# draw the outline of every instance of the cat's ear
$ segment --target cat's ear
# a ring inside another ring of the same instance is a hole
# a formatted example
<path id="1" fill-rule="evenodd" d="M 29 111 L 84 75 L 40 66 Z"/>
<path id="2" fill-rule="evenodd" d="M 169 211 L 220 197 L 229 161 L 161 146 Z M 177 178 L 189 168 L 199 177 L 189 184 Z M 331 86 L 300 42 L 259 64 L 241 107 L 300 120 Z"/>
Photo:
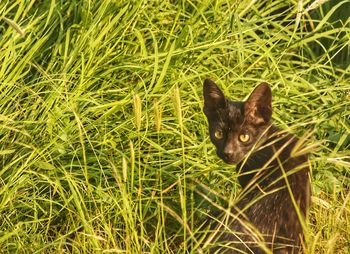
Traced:
<path id="1" fill-rule="evenodd" d="M 213 112 L 220 108 L 224 108 L 226 105 L 226 99 L 223 93 L 216 84 L 215 82 L 209 79 L 205 79 L 203 86 L 204 102 L 204 113 L 208 115 L 211 112 Z"/>
<path id="2" fill-rule="evenodd" d="M 272 95 L 270 87 L 267 83 L 262 83 L 256 87 L 253 91 L 244 105 L 244 109 L 245 115 L 246 120 L 255 125 L 259 125 L 266 124 L 270 121 L 272 113 L 272 105 L 271 107 L 272 99 Z"/>

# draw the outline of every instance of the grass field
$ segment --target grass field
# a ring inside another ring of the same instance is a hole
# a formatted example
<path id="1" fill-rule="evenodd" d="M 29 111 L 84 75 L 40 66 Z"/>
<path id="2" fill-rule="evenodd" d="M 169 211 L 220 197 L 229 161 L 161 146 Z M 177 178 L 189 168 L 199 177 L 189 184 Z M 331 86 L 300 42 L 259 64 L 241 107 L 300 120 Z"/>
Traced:
<path id="1" fill-rule="evenodd" d="M 194 253 L 200 238 L 198 228 L 203 214 L 216 200 L 223 199 L 233 201 L 240 189 L 234 167 L 220 162 L 209 139 L 206 119 L 202 111 L 202 82 L 207 77 L 213 78 L 232 99 L 243 100 L 259 82 L 268 81 L 273 91 L 274 123 L 300 136 L 308 135 L 313 184 L 313 201 L 308 224 L 306 253 L 350 253 L 350 60 L 349 46 L 350 36 L 349 1 L 325 2 L 321 9 L 308 8 L 314 1 L 188 1 L 109 1 L 13 0 L 0 3 L 0 253 L 190 253 Z"/>

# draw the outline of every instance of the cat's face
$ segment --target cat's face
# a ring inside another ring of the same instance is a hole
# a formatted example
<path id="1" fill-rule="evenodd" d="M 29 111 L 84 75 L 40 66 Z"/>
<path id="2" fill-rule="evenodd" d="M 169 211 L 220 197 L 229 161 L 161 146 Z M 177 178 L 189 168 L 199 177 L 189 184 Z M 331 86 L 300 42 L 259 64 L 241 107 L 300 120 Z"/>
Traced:
<path id="1" fill-rule="evenodd" d="M 228 164 L 235 164 L 241 162 L 254 146 L 260 138 L 262 134 L 269 125 L 272 113 L 271 104 L 272 95 L 269 87 L 265 82 L 256 87 L 249 97 L 247 101 L 243 102 L 237 102 L 231 101 L 225 97 L 223 93 L 219 88 L 212 80 L 206 79 L 203 86 L 204 100 L 204 112 L 208 119 L 209 125 L 210 137 L 212 142 L 216 147 L 217 155 Z"/>

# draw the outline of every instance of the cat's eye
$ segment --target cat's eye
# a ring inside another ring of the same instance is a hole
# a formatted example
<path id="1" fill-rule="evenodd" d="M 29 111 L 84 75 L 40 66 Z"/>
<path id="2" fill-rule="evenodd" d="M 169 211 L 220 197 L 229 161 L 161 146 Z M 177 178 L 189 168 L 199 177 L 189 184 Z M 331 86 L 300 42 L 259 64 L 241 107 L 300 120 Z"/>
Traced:
<path id="1" fill-rule="evenodd" d="M 250 137 L 248 134 L 240 134 L 239 136 L 239 140 L 244 143 L 249 141 Z"/>
<path id="2" fill-rule="evenodd" d="M 216 130 L 214 134 L 215 138 L 218 139 L 222 139 L 223 138 L 223 134 L 221 130 Z"/>

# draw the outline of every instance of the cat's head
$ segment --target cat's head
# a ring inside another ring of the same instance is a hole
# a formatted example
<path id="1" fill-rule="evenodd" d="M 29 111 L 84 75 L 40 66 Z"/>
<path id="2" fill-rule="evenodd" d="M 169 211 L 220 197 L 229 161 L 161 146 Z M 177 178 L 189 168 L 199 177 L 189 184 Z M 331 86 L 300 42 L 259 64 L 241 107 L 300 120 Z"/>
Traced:
<path id="1" fill-rule="evenodd" d="M 245 102 L 237 102 L 228 100 L 213 80 L 206 79 L 203 86 L 204 100 L 204 112 L 208 120 L 211 141 L 216 147 L 217 155 L 227 163 L 234 164 L 241 162 L 259 140 L 266 129 L 270 124 L 272 112 L 271 104 L 272 96 L 270 88 L 267 83 L 262 83 L 256 87 Z"/>

